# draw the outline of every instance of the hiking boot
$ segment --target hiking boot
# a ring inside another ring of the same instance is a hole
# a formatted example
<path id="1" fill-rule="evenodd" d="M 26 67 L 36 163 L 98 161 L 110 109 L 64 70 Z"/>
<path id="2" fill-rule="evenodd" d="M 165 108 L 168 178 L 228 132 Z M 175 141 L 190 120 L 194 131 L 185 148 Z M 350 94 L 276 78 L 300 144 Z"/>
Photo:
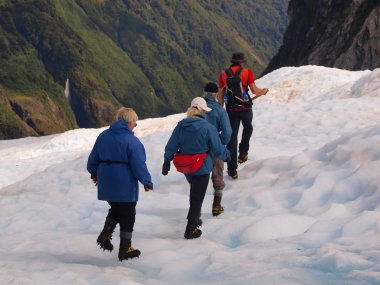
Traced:
<path id="1" fill-rule="evenodd" d="M 185 239 L 194 239 L 198 238 L 202 235 L 202 231 L 199 229 L 199 225 L 194 225 L 188 224 L 185 231 L 184 235 Z"/>
<path id="2" fill-rule="evenodd" d="M 237 171 L 235 170 L 227 170 L 228 176 L 229 176 L 233 179 L 237 179 L 238 177 Z"/>
<path id="3" fill-rule="evenodd" d="M 139 257 L 141 253 L 140 250 L 132 248 L 131 245 L 131 239 L 120 238 L 120 244 L 118 256 L 120 262 L 121 261 L 126 260 L 134 258 Z"/>
<path id="4" fill-rule="evenodd" d="M 107 217 L 105 222 L 104 227 L 97 239 L 97 243 L 104 252 L 106 250 L 111 252 L 113 250 L 113 246 L 111 242 L 113 232 L 118 222 L 113 219 Z"/>
<path id="5" fill-rule="evenodd" d="M 238 157 L 238 163 L 242 164 L 243 163 L 247 161 L 248 159 L 248 154 L 246 153 L 240 153 Z"/>
<path id="6" fill-rule="evenodd" d="M 213 216 L 217 216 L 224 212 L 224 208 L 221 204 L 221 200 L 222 198 L 223 197 L 214 195 L 214 199 L 212 207 L 212 212 Z"/>

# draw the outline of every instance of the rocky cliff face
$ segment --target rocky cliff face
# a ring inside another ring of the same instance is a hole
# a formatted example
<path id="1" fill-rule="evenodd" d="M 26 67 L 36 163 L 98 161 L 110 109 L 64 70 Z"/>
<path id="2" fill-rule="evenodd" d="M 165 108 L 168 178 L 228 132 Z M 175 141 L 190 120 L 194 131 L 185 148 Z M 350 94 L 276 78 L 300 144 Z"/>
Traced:
<path id="1" fill-rule="evenodd" d="M 264 72 L 264 74 L 281 67 L 286 66 L 317 65 L 353 70 L 374 69 L 380 67 L 380 0 L 291 0 L 289 4 L 288 11 L 290 22 L 284 35 L 283 44 L 277 54 L 271 61 Z"/>

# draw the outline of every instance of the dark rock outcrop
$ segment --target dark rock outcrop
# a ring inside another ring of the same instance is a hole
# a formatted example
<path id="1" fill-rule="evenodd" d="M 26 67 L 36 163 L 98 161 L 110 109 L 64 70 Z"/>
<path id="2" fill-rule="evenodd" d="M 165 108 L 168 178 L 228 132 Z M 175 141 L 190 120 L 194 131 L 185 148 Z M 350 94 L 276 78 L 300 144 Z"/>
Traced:
<path id="1" fill-rule="evenodd" d="M 290 0 L 288 11 L 290 22 L 284 35 L 283 44 L 264 72 L 266 74 L 278 68 L 286 66 L 317 65 L 352 70 L 374 69 L 380 67 L 380 0 Z"/>

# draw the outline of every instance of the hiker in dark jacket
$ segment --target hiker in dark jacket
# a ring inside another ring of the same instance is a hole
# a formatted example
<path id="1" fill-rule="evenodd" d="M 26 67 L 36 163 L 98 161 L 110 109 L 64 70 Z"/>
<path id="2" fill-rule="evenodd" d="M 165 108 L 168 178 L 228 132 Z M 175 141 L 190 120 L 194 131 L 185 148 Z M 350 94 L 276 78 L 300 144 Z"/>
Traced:
<path id="1" fill-rule="evenodd" d="M 249 144 L 253 130 L 252 121 L 253 117 L 252 108 L 252 101 L 262 96 L 267 94 L 269 90 L 266 88 L 261 89 L 255 84 L 254 77 L 252 70 L 243 66 L 246 61 L 245 57 L 243 53 L 237 52 L 232 55 L 230 67 L 227 69 L 220 72 L 219 79 L 219 101 L 223 107 L 226 102 L 226 106 L 232 129 L 232 135 L 227 147 L 231 154 L 231 160 L 228 164 L 228 175 L 233 179 L 237 179 L 238 175 L 237 171 L 238 163 L 242 163 L 246 162 L 248 158 Z M 225 102 L 225 95 L 228 88 L 227 83 L 227 72 L 233 75 L 239 74 L 243 94 L 246 99 L 238 104 L 233 104 L 229 101 Z M 241 140 L 238 145 L 238 134 L 240 123 L 242 124 L 243 128 Z M 251 98 L 249 95 L 249 89 L 255 96 Z M 239 155 L 236 154 L 239 150 Z"/>
<path id="2" fill-rule="evenodd" d="M 218 92 L 218 85 L 213 82 L 209 82 L 205 87 L 203 96 L 207 103 L 207 106 L 213 110 L 206 114 L 206 120 L 216 127 L 222 144 L 227 145 L 230 140 L 231 135 L 232 131 L 228 115 L 225 109 L 221 106 L 217 100 Z M 224 212 L 224 208 L 221 204 L 222 197 L 225 186 L 224 177 L 224 161 L 213 155 L 213 167 L 212 172 L 211 179 L 213 183 L 214 193 L 214 198 L 212 206 L 212 214 L 216 216 Z"/>
<path id="3" fill-rule="evenodd" d="M 98 245 L 104 250 L 113 251 L 113 246 L 111 242 L 113 232 L 117 224 L 120 223 L 120 244 L 118 257 L 120 261 L 131 258 L 138 257 L 141 252 L 137 249 L 131 247 L 132 232 L 134 227 L 136 211 L 136 205 L 139 197 L 138 180 L 142 183 L 146 192 L 153 189 L 153 185 L 151 177 L 146 164 L 146 153 L 143 145 L 136 136 L 134 136 L 133 130 L 137 125 L 136 123 L 138 119 L 137 115 L 133 109 L 124 107 L 118 110 L 116 117 L 118 120 L 111 124 L 110 128 L 102 132 L 98 137 L 88 159 L 87 168 L 94 182 L 98 187 L 98 199 L 109 202 L 110 208 L 105 223 L 104 227 L 97 240 Z"/>
<path id="4" fill-rule="evenodd" d="M 187 111 L 187 117 L 178 123 L 173 132 L 165 148 L 164 161 L 162 169 L 162 174 L 167 175 L 170 168 L 170 163 L 173 159 L 175 154 L 179 152 L 183 154 L 198 154 L 207 153 L 202 166 L 194 172 L 189 174 L 184 174 L 190 186 L 190 205 L 187 217 L 188 220 L 184 236 L 187 239 L 199 238 L 203 232 L 198 228 L 202 225 L 201 214 L 201 209 L 209 181 L 210 176 L 213 166 L 211 152 L 215 156 L 225 161 L 229 160 L 229 152 L 221 142 L 216 128 L 205 119 L 204 114 L 211 111 L 207 106 L 206 102 L 202 97 L 197 97 L 192 100 L 190 108 Z"/>

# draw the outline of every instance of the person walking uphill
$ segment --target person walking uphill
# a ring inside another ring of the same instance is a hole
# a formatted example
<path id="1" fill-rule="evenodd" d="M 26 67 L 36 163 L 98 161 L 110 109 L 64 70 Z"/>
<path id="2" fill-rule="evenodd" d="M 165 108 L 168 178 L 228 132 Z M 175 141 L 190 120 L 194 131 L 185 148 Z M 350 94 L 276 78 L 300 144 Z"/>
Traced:
<path id="1" fill-rule="evenodd" d="M 232 129 L 232 134 L 231 139 L 227 146 L 231 153 L 231 160 L 228 164 L 228 175 L 234 179 L 238 178 L 237 170 L 238 164 L 246 162 L 248 158 L 249 145 L 249 141 L 253 131 L 252 122 L 253 117 L 252 108 L 252 101 L 263 95 L 267 94 L 269 90 L 266 88 L 262 89 L 256 86 L 253 73 L 250 69 L 242 67 L 246 60 L 243 53 L 237 52 L 232 55 L 230 68 L 222 71 L 219 76 L 219 101 L 223 107 L 224 103 L 225 103 Z M 238 148 L 238 134 L 240 123 L 241 122 L 243 126 L 242 138 Z M 250 97 L 248 92 L 249 90 L 256 95 L 252 98 Z M 239 151 L 239 156 L 237 155 L 237 151 Z"/>
<path id="2" fill-rule="evenodd" d="M 217 100 L 218 92 L 218 85 L 213 82 L 208 82 L 204 88 L 204 92 L 203 96 L 207 103 L 207 105 L 212 111 L 206 114 L 206 120 L 216 127 L 222 144 L 227 145 L 230 140 L 231 135 L 232 131 L 228 116 L 226 110 L 219 104 Z M 213 183 L 214 193 L 214 198 L 212 206 L 212 214 L 216 216 L 224 212 L 224 208 L 221 204 L 222 197 L 225 184 L 223 176 L 224 168 L 224 161 L 213 155 L 213 167 L 212 172 L 211 179 Z"/>
<path id="3" fill-rule="evenodd" d="M 87 169 L 90 174 L 93 181 L 98 187 L 98 200 L 102 200 L 107 201 L 110 207 L 104 226 L 97 240 L 98 245 L 104 250 L 113 251 L 113 246 L 111 242 L 113 232 L 117 224 L 120 224 L 120 243 L 118 257 L 120 261 L 131 258 L 138 257 L 141 253 L 138 249 L 134 249 L 131 245 L 132 234 L 135 222 L 136 211 L 136 207 L 139 195 L 138 180 L 142 183 L 146 192 L 153 189 L 153 185 L 151 177 L 146 164 L 146 155 L 144 147 L 137 137 L 134 136 L 133 130 L 137 125 L 136 123 L 138 119 L 137 115 L 133 109 L 122 107 L 117 113 L 115 122 L 106 130 L 99 135 L 89 156 L 87 165 Z"/>
<path id="4" fill-rule="evenodd" d="M 205 120 L 204 115 L 212 110 L 207 107 L 206 101 L 202 97 L 197 97 L 192 100 L 190 108 L 187 111 L 187 118 L 181 120 L 175 128 L 165 148 L 164 161 L 162 168 L 162 174 L 167 175 L 170 169 L 170 163 L 174 158 L 174 163 L 177 169 L 185 174 L 186 179 L 190 185 L 190 205 L 187 217 L 188 221 L 184 235 L 185 239 L 192 239 L 200 237 L 203 232 L 198 228 L 202 225 L 201 214 L 201 209 L 209 181 L 211 171 L 213 166 L 212 161 L 211 152 L 217 157 L 225 161 L 229 160 L 229 152 L 226 148 L 220 141 L 218 133 L 215 127 Z M 195 158 L 194 163 L 182 168 L 180 162 L 185 161 Z"/>

